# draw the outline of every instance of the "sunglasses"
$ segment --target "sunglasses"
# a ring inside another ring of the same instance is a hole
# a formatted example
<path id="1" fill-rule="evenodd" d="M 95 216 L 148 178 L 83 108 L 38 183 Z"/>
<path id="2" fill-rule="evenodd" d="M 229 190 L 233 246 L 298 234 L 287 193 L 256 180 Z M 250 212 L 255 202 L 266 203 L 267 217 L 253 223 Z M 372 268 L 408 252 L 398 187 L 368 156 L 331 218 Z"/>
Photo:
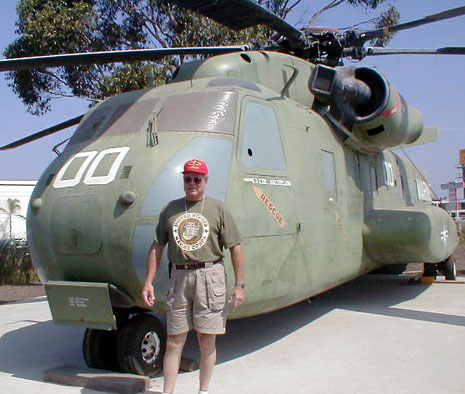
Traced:
<path id="1" fill-rule="evenodd" d="M 184 183 L 188 184 L 192 182 L 193 182 L 198 185 L 199 184 L 201 183 L 204 178 L 205 177 L 197 177 L 184 176 Z"/>

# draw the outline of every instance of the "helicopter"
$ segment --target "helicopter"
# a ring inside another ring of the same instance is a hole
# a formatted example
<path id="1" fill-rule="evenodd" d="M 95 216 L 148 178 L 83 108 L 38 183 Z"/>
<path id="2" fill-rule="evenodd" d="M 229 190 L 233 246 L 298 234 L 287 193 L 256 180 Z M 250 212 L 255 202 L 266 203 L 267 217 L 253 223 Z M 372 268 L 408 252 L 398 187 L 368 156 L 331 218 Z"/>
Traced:
<path id="1" fill-rule="evenodd" d="M 242 318 L 284 308 L 384 266 L 425 263 L 425 273 L 443 272 L 448 279 L 455 279 L 455 265 L 451 256 L 458 243 L 457 227 L 445 210 L 432 206 L 428 175 L 408 160 L 392 151 L 397 147 L 418 145 L 435 139 L 436 130 L 424 128 L 421 113 L 407 103 L 381 72 L 371 67 L 340 67 L 343 59 L 409 52 L 364 46 L 366 42 L 397 31 L 465 14 L 465 6 L 388 28 L 368 31 L 299 30 L 250 0 L 174 0 L 175 4 L 195 11 L 237 30 L 262 23 L 278 33 L 274 42 L 263 47 L 246 45 L 223 47 L 152 49 L 48 56 L 0 60 L 0 71 L 140 60 L 155 60 L 168 55 L 213 55 L 204 59 L 181 64 L 167 85 L 117 95 L 100 102 L 85 114 L 0 148 L 10 149 L 74 125 L 80 124 L 63 151 L 42 174 L 33 193 L 28 211 L 28 240 L 32 258 L 46 289 L 54 323 L 86 327 L 82 350 L 88 366 L 153 376 L 160 371 L 165 342 L 164 299 L 168 284 L 168 264 L 166 255 L 155 283 L 156 298 L 155 315 L 144 306 L 140 294 L 145 275 L 145 261 L 163 205 L 183 194 L 180 178 L 183 163 L 194 157 L 207 162 L 211 171 L 207 194 L 228 204 L 243 235 L 247 266 L 247 300 L 241 308 L 230 313 L 229 318 Z M 414 53 L 465 54 L 465 47 L 413 50 Z M 231 264 L 227 264 L 228 277 L 232 280 Z"/>

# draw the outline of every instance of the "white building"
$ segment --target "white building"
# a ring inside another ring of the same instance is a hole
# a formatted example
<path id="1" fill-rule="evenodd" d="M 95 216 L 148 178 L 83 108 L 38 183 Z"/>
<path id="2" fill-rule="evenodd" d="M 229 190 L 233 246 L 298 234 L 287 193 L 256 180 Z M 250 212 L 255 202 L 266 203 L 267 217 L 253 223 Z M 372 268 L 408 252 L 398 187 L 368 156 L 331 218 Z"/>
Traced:
<path id="1" fill-rule="evenodd" d="M 13 238 L 26 239 L 26 218 L 29 201 L 33 190 L 37 182 L 35 181 L 0 181 L 0 239 L 7 238 Z M 11 205 L 17 206 L 11 213 Z"/>

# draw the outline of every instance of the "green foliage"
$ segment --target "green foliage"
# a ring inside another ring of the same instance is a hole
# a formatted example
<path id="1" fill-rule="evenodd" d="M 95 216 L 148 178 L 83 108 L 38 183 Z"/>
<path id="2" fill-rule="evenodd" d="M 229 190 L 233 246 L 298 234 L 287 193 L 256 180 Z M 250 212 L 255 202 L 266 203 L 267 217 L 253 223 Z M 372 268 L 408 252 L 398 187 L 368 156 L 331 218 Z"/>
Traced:
<path id="1" fill-rule="evenodd" d="M 58 0 L 54 1 L 40 0 L 22 0 L 17 7 L 18 18 L 17 25 L 17 33 L 21 36 L 6 48 L 4 53 L 6 57 L 20 57 L 85 51 L 92 50 L 92 33 L 95 28 L 95 14 L 90 3 L 83 1 L 70 1 Z M 34 114 L 42 114 L 50 109 L 50 101 L 53 96 L 61 96 L 82 95 L 82 88 L 83 82 L 74 86 L 72 82 L 79 79 L 76 73 L 81 69 L 76 67 L 71 70 L 52 73 L 42 70 L 21 71 L 16 73 L 9 73 L 7 79 L 11 81 L 10 85 L 17 94 Z M 85 80 L 89 81 L 92 77 L 86 73 Z"/>
<path id="2" fill-rule="evenodd" d="M 391 26 L 398 24 L 400 20 L 400 14 L 395 7 L 390 7 L 388 10 L 380 14 L 380 16 L 376 19 L 375 28 L 379 28 Z M 373 46 L 385 46 L 389 43 L 393 36 L 393 34 L 388 34 L 381 38 L 378 39 L 373 42 Z"/>
<path id="3" fill-rule="evenodd" d="M 267 43 L 270 31 L 260 26 L 237 32 L 199 15 L 179 9 L 166 0 L 21 0 L 17 8 L 18 19 L 16 23 L 18 38 L 5 49 L 4 54 L 7 58 L 55 54 L 110 50 L 169 47 L 210 46 L 244 44 L 255 42 Z M 50 69 L 25 70 L 6 74 L 9 84 L 31 113 L 39 115 L 51 110 L 52 99 L 74 96 L 98 100 L 120 92 L 149 87 L 149 75 L 153 75 L 155 86 L 164 83 L 177 66 L 189 58 L 175 57 L 161 60 L 156 63 L 149 62 L 65 67 Z M 284 19 L 303 0 L 255 0 Z M 333 0 L 330 8 L 345 2 L 358 6 L 375 8 L 386 0 Z"/>
<path id="4" fill-rule="evenodd" d="M 396 1 L 394 0 L 329 0 L 328 4 L 324 7 L 315 13 L 310 20 L 310 25 L 313 25 L 316 21 L 323 13 L 339 6 L 345 3 L 349 4 L 355 7 L 363 7 L 367 9 L 373 10 L 384 3 L 389 2 Z"/>
<path id="5" fill-rule="evenodd" d="M 375 9 L 380 5 L 385 2 L 391 0 L 347 0 L 348 3 L 355 6 L 362 6 L 369 9 Z"/>
<path id="6" fill-rule="evenodd" d="M 24 240 L 8 239 L 0 240 L 0 285 L 22 284 L 34 282 L 38 282 L 40 280 L 34 267 L 33 266 L 27 246 L 27 244 Z"/>

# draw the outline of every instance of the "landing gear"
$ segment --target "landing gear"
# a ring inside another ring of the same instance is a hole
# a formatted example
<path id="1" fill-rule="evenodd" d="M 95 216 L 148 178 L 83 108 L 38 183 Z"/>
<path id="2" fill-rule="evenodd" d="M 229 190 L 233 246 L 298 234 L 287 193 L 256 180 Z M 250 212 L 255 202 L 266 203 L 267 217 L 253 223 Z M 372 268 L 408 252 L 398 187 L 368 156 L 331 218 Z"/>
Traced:
<path id="1" fill-rule="evenodd" d="M 83 340 L 83 351 L 85 360 L 88 367 L 116 371 L 120 371 L 153 377 L 161 371 L 166 344 L 166 336 L 163 323 L 153 315 L 142 313 L 129 319 L 125 319 L 119 324 L 117 331 L 108 331 L 92 329 L 87 329 Z"/>
<path id="2" fill-rule="evenodd" d="M 456 280 L 456 263 L 455 259 L 451 256 L 441 264 L 441 268 L 446 280 Z"/>
<path id="3" fill-rule="evenodd" d="M 83 352 L 86 363 L 90 368 L 94 368 L 115 371 L 119 371 L 119 366 L 117 356 L 117 331 L 109 331 L 94 329 L 87 329 L 84 336 L 83 345 Z"/>
<path id="4" fill-rule="evenodd" d="M 158 319 L 151 315 L 147 314 L 140 314 L 129 320 L 122 328 L 118 336 L 118 361 L 122 370 L 130 373 L 148 376 L 154 376 L 161 371 L 166 343 L 166 338 L 163 325 Z"/>
<path id="5" fill-rule="evenodd" d="M 424 271 L 422 276 L 425 277 L 431 277 L 435 279 L 436 279 L 437 275 L 437 269 L 436 264 L 432 263 L 424 263 Z"/>
<path id="6" fill-rule="evenodd" d="M 431 263 L 424 263 L 424 272 L 421 278 L 432 278 L 436 279 L 437 271 L 442 272 L 446 280 L 456 280 L 456 263 L 454 258 L 451 256 L 444 261 L 440 263 L 435 264 Z"/>

